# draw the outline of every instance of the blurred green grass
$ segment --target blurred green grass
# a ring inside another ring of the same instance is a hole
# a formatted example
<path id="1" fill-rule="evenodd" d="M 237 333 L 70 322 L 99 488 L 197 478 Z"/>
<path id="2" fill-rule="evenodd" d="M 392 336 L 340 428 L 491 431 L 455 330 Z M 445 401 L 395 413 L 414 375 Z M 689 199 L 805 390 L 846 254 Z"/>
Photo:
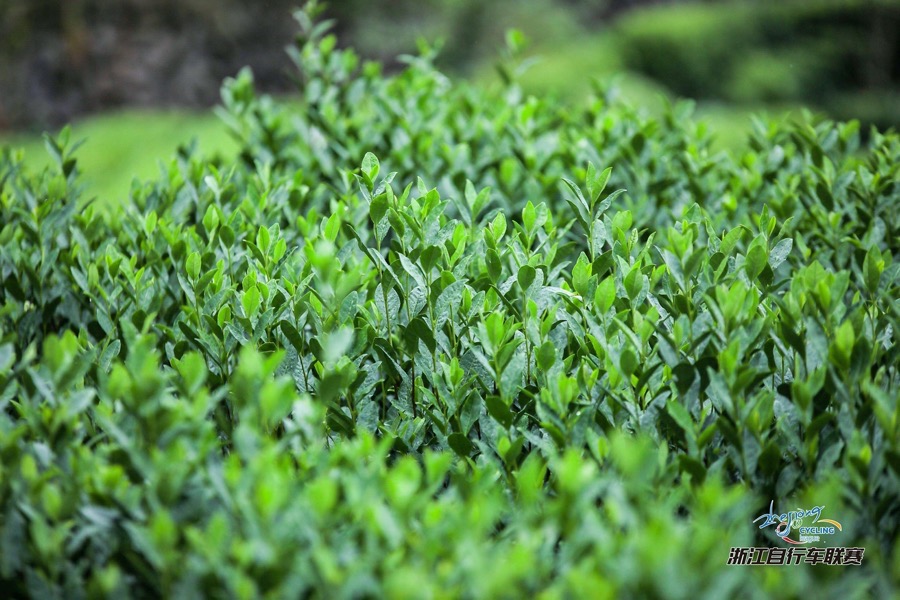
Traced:
<path id="1" fill-rule="evenodd" d="M 99 115 L 78 121 L 72 125 L 71 140 L 85 142 L 75 154 L 86 185 L 88 198 L 96 197 L 99 206 L 112 206 L 128 197 L 133 179 L 145 180 L 158 176 L 158 161 L 166 161 L 173 157 L 178 147 L 196 138 L 200 154 L 208 156 L 220 155 L 225 160 L 237 155 L 237 144 L 229 135 L 225 126 L 211 111 L 159 110 L 128 110 Z M 52 163 L 40 133 L 17 133 L 13 134 L 0 134 L 0 145 L 23 149 L 26 166 L 33 170 L 41 170 Z"/>

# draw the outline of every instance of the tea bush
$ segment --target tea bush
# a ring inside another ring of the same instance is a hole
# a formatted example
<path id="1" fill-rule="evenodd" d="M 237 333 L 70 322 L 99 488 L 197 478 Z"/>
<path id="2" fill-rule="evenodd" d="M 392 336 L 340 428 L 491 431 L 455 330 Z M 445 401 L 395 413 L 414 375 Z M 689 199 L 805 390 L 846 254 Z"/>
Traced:
<path id="1" fill-rule="evenodd" d="M 498 94 L 451 82 L 433 68 L 427 46 L 395 77 L 337 47 L 312 5 L 297 14 L 298 106 L 256 95 L 249 71 L 224 84 L 222 113 L 242 146 L 236 164 L 202 161 L 185 146 L 154 181 L 137 184 L 119 213 L 103 213 L 80 194 L 77 154 L 66 132 L 46 141 L 56 167 L 30 174 L 15 151 L 4 149 L 0 163 L 0 584 L 11 597 L 618 597 L 795 597 L 813 587 L 824 596 L 889 597 L 900 574 L 900 437 L 897 252 L 900 202 L 900 136 L 873 130 L 863 144 L 857 123 L 758 124 L 744 156 L 716 153 L 684 103 L 657 120 L 598 96 L 586 107 L 559 105 L 519 92 L 515 35 L 501 68 L 508 85 Z M 771 533 L 751 522 L 774 501 L 777 506 L 822 504 L 843 526 L 837 545 L 866 547 L 861 567 L 726 567 L 730 546 L 772 545 Z"/>

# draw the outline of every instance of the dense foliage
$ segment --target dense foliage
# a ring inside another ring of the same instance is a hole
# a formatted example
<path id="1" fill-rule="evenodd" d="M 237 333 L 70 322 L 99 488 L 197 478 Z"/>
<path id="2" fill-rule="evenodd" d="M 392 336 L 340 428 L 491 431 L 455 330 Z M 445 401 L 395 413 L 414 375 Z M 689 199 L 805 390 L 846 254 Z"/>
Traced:
<path id="1" fill-rule="evenodd" d="M 518 597 L 540 593 L 550 597 L 795 597 L 815 585 L 817 595 L 889 597 L 900 571 L 900 405 L 898 267 L 900 136 L 874 131 L 861 143 L 858 123 L 759 124 L 744 156 L 716 154 L 685 103 L 656 120 L 598 97 L 578 109 L 522 95 L 516 83 L 515 36 L 502 70 L 509 83 L 500 95 L 452 83 L 433 68 L 428 47 L 394 78 L 336 46 L 310 10 L 298 14 L 302 34 L 294 51 L 301 101 L 283 105 L 255 94 L 249 71 L 225 84 L 222 113 L 243 145 L 238 164 L 207 163 L 186 147 L 116 213 L 102 214 L 80 195 L 75 147 L 65 134 L 47 141 L 57 168 L 28 174 L 10 149 L 0 157 L 0 586 L 14 597 L 369 597 Z M 824 504 L 843 525 L 838 545 L 866 547 L 862 567 L 725 567 L 729 547 L 774 544 L 751 520 L 776 505 Z"/>

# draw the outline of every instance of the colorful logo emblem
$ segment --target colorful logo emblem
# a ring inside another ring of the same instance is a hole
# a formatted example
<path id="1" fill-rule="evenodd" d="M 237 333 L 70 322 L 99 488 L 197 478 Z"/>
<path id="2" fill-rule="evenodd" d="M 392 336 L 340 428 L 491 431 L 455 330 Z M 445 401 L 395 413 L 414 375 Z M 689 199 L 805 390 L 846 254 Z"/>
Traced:
<path id="1" fill-rule="evenodd" d="M 834 520 L 821 518 L 824 506 L 815 506 L 810 509 L 801 509 L 779 514 L 774 512 L 774 501 L 772 501 L 768 512 L 757 517 L 753 522 L 763 521 L 759 528 L 763 529 L 771 525 L 775 525 L 775 534 L 785 542 L 798 545 L 821 541 L 821 536 L 830 536 L 843 529 L 841 524 Z M 811 525 L 806 525 L 803 521 L 811 517 Z M 796 539 L 792 539 L 791 535 L 792 531 L 797 531 Z"/>

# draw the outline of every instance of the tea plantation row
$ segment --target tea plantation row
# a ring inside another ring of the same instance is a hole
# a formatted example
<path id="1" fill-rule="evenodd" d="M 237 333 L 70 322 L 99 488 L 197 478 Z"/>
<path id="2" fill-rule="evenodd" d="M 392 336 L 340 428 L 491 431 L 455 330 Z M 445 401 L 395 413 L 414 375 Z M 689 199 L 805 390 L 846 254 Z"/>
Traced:
<path id="1" fill-rule="evenodd" d="M 820 597 L 889 597 L 900 574 L 900 456 L 898 250 L 900 199 L 900 136 L 837 123 L 761 124 L 743 157 L 713 153 L 704 127 L 692 124 L 687 104 L 656 120 L 598 97 L 586 108 L 560 105 L 520 94 L 514 55 L 501 66 L 509 83 L 500 95 L 451 82 L 434 69 L 428 47 L 392 78 L 336 46 L 312 7 L 297 14 L 301 32 L 292 56 L 297 64 L 301 106 L 256 96 L 248 71 L 223 86 L 223 115 L 242 145 L 238 164 L 214 164 L 185 148 L 115 214 L 100 213 L 79 192 L 77 153 L 65 134 L 47 141 L 58 167 L 29 174 L 11 149 L 0 157 L 0 587 L 14 597 L 448 597 L 795 597 L 813 588 Z M 783 546 L 772 530 L 751 522 L 772 503 L 785 511 L 817 505 L 843 526 L 833 545 L 866 548 L 862 566 L 725 566 L 731 546 Z"/>

